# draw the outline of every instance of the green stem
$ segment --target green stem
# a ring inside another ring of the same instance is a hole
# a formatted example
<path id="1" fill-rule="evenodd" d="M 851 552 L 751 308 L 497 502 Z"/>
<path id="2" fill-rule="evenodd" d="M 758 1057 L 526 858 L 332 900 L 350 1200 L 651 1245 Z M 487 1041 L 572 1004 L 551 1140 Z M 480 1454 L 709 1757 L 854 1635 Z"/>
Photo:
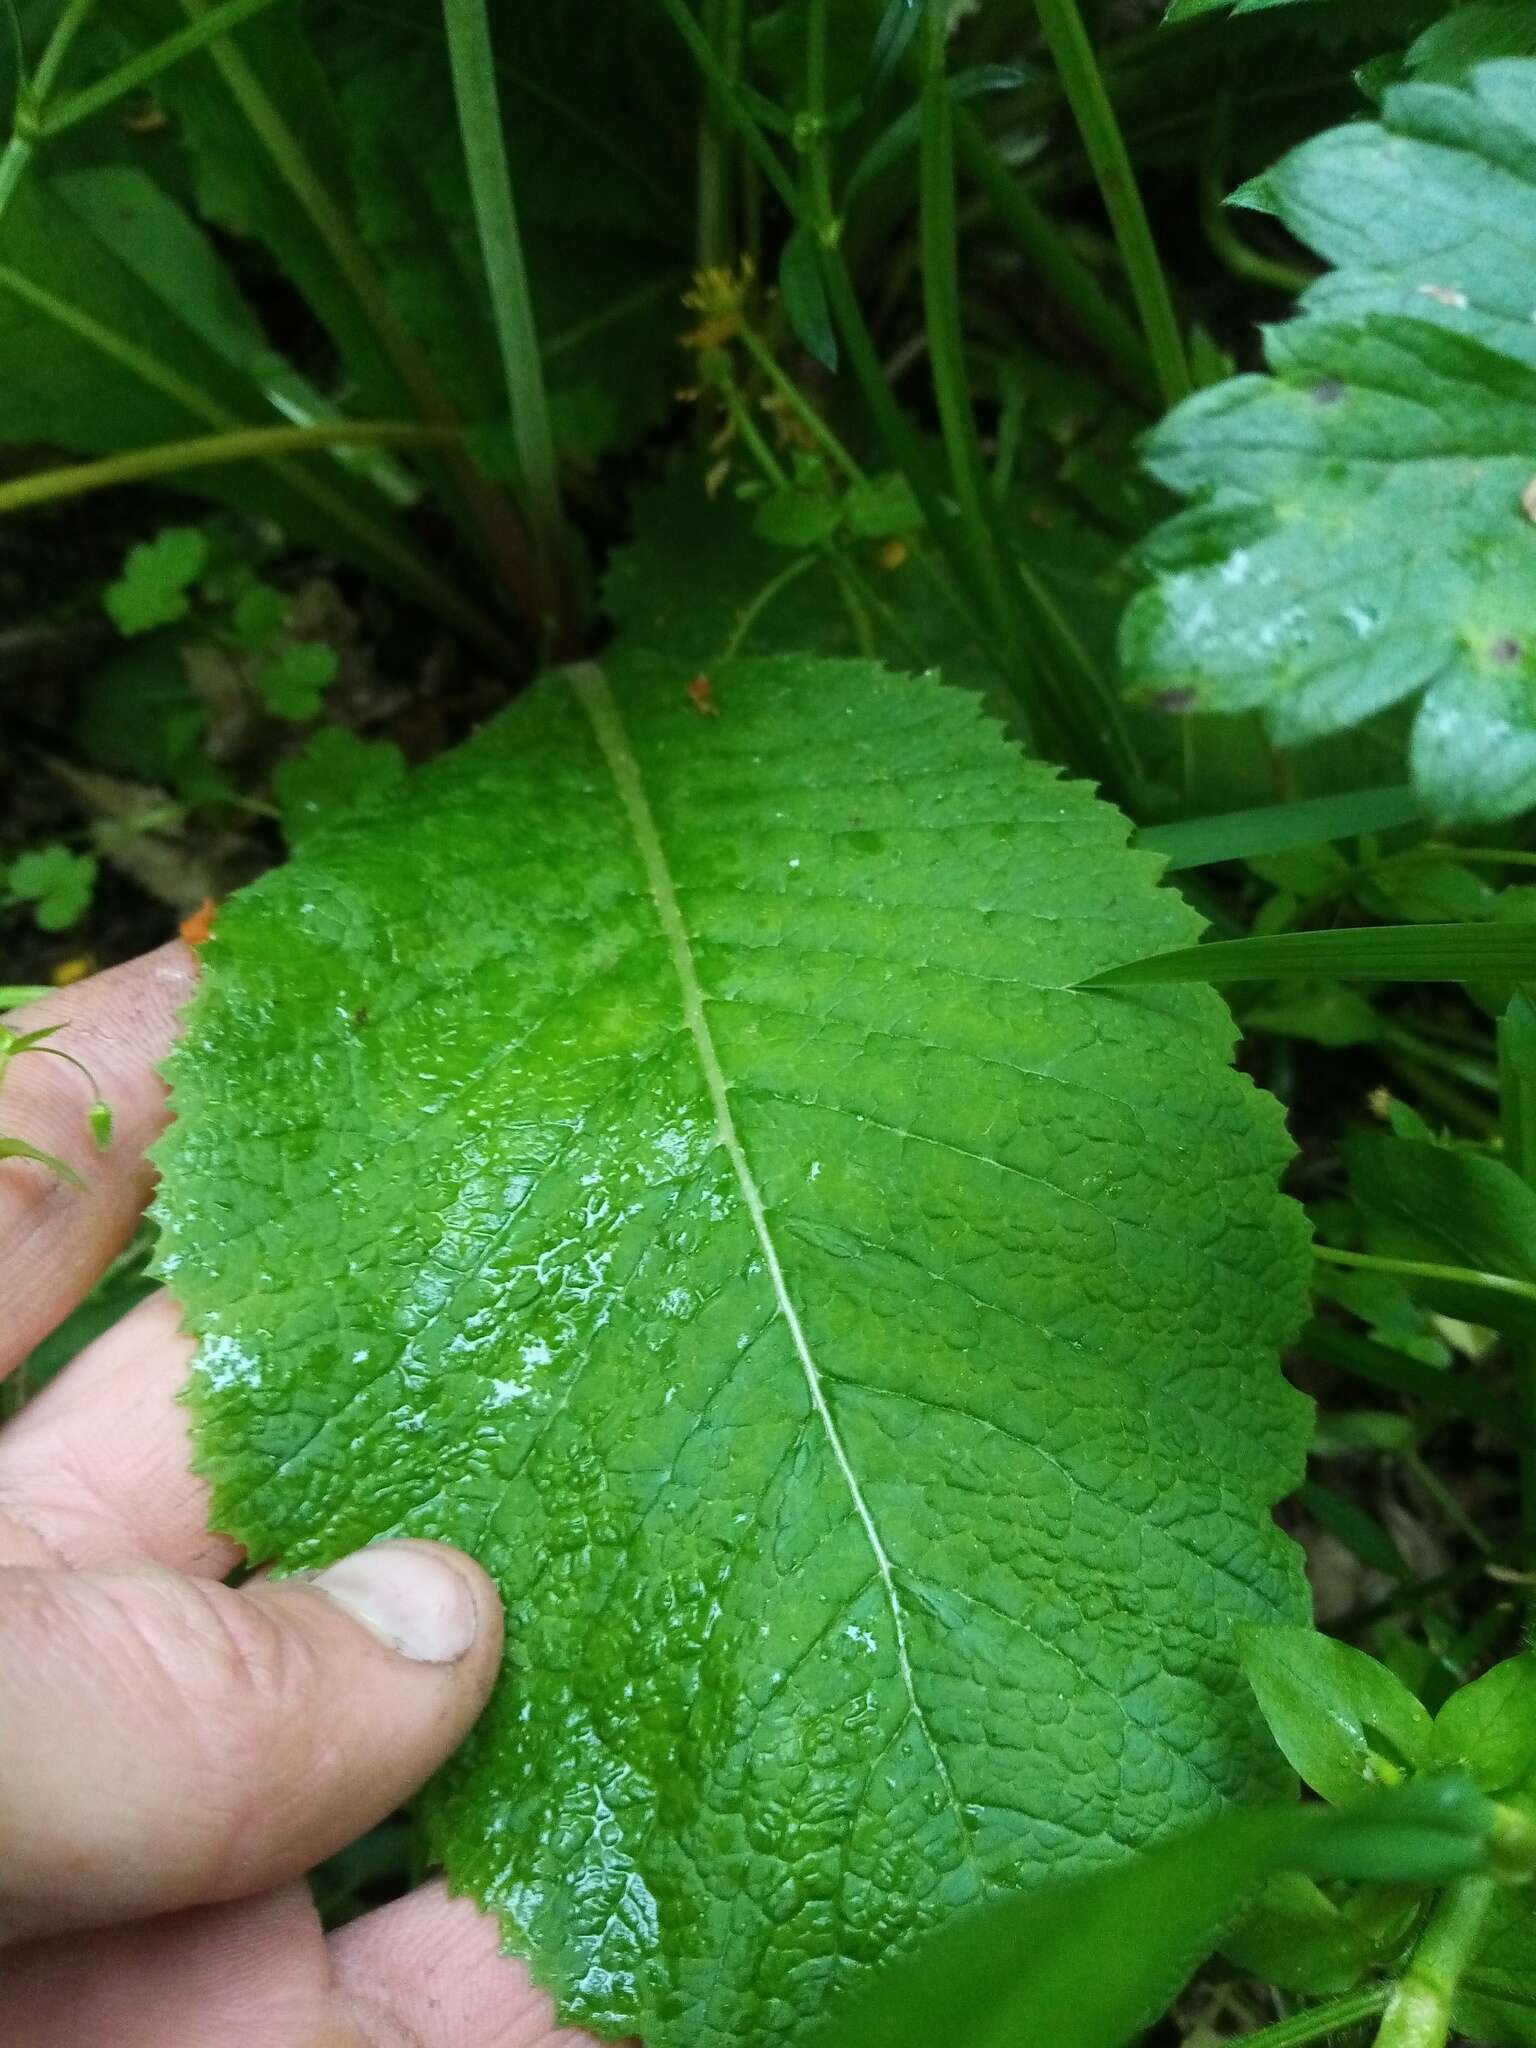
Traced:
<path id="1" fill-rule="evenodd" d="M 1074 0 L 1034 0 L 1036 11 L 1103 200 L 1139 314 L 1164 404 L 1171 407 L 1191 392 L 1192 381 L 1170 289 L 1148 221 L 1132 163 L 1092 47 Z"/>
<path id="2" fill-rule="evenodd" d="M 194 418 L 215 430 L 225 430 L 239 424 L 234 415 L 185 378 L 81 308 L 57 296 L 9 265 L 0 264 L 0 291 L 9 291 L 36 311 L 86 341 L 92 347 L 130 372 L 135 378 L 173 400 Z"/>
<path id="3" fill-rule="evenodd" d="M 645 307 L 664 299 L 673 300 L 689 281 L 682 272 L 673 274 L 648 282 L 591 314 L 574 322 L 542 343 L 541 358 L 546 366 Z"/>
<path id="4" fill-rule="evenodd" d="M 732 378 L 725 376 L 720 380 L 719 389 L 731 421 L 744 446 L 768 482 L 781 491 L 789 486 L 789 476 L 761 434 Z"/>
<path id="5" fill-rule="evenodd" d="M 718 660 L 723 663 L 736 655 L 757 622 L 782 591 L 789 587 L 802 576 L 819 566 L 822 559 L 817 553 L 807 552 L 791 559 L 787 567 L 775 574 L 740 612 L 729 638 L 721 650 Z"/>
<path id="6" fill-rule="evenodd" d="M 685 0 L 661 0 L 661 5 L 716 94 L 719 107 L 737 131 L 754 162 L 790 212 L 797 215 L 799 210 L 795 187 L 779 158 L 740 96 L 735 83 Z"/>
<path id="7" fill-rule="evenodd" d="M 127 62 L 95 84 L 64 97 L 40 113 L 39 128 L 43 138 L 52 138 L 101 112 L 219 36 L 226 34 L 273 4 L 275 0 L 223 0 L 210 13 Z"/>
<path id="8" fill-rule="evenodd" d="M 1156 401 L 1158 388 L 1149 352 L 1138 331 L 1105 294 L 1055 222 L 1007 168 L 972 115 L 960 108 L 954 114 L 956 142 L 966 169 L 982 189 L 994 213 L 1012 233 L 1041 278 L 1082 329 L 1115 362 L 1141 399 Z"/>
<path id="9" fill-rule="evenodd" d="M 1357 1253 L 1338 1248 L 1314 1244 L 1313 1258 L 1324 1263 L 1472 1287 L 1536 1302 L 1536 1285 L 1500 1274 L 1436 1263 Z"/>
<path id="10" fill-rule="evenodd" d="M 1387 1988 L 1378 1986 L 1353 1991 L 1241 2037 L 1233 2048 L 1306 2048 L 1381 2012 L 1391 1994 Z"/>
<path id="11" fill-rule="evenodd" d="M 1215 254 L 1236 278 L 1297 297 L 1315 281 L 1317 273 L 1266 255 L 1250 246 L 1234 229 L 1217 180 L 1208 172 L 1202 182 L 1202 221 L 1207 240 Z"/>
<path id="12" fill-rule="evenodd" d="M 851 484 L 862 484 L 868 481 L 865 471 L 772 355 L 765 342 L 750 325 L 743 323 L 738 336 L 747 352 L 795 418 Z M 910 551 L 913 562 L 964 627 L 971 628 L 974 623 L 964 595 L 930 552 L 925 542 L 916 542 Z M 888 606 L 880 609 L 892 619 Z"/>
<path id="13" fill-rule="evenodd" d="M 56 82 L 73 41 L 93 8 L 95 0 L 68 0 L 31 81 L 30 88 L 34 103 L 40 107 L 46 101 Z"/>
<path id="14" fill-rule="evenodd" d="M 32 158 L 40 132 L 40 115 L 46 97 L 56 80 L 74 40 L 94 5 L 94 0 L 69 0 L 57 23 L 32 78 L 19 83 L 12 133 L 0 155 L 0 219 Z"/>
<path id="15" fill-rule="evenodd" d="M 661 5 L 718 96 L 720 106 L 738 132 L 753 163 L 792 216 L 811 228 L 830 307 L 854 378 L 890 462 L 905 475 L 919 503 L 929 535 L 946 560 L 959 588 L 975 603 L 976 591 L 965 550 L 960 547 L 942 503 L 926 449 L 890 390 L 838 244 L 837 225 L 832 213 L 806 215 L 806 193 L 798 191 L 684 0 L 661 0 Z M 825 150 L 825 135 L 809 137 L 809 154 Z M 828 180 L 816 176 L 810 190 L 827 192 Z M 1002 655 L 988 648 L 1001 671 Z"/>
<path id="16" fill-rule="evenodd" d="M 1017 558 L 982 460 L 969 390 L 961 313 L 954 169 L 954 112 L 945 74 L 947 16 L 941 7 L 929 9 L 921 106 L 920 191 L 920 243 L 927 342 L 937 410 L 965 535 L 997 638 L 1011 658 L 1003 671 L 1021 698 L 1027 688 L 1028 722 L 1037 725 L 1043 712 L 1071 739 L 1077 761 L 1124 789 L 1135 784 L 1140 771 L 1115 698 L 1046 588 Z M 1064 677 L 1059 662 L 1077 674 Z"/>
<path id="17" fill-rule="evenodd" d="M 806 36 L 805 102 L 801 127 L 806 201 L 803 215 L 817 225 L 817 231 L 831 247 L 840 237 L 832 196 L 830 152 L 827 141 L 827 96 L 829 48 L 829 0 L 810 0 Z"/>
<path id="18" fill-rule="evenodd" d="M 738 337 L 749 356 L 800 425 L 850 483 L 861 484 L 867 481 L 864 471 L 777 361 L 766 344 L 751 326 L 744 321 L 738 331 Z"/>
<path id="19" fill-rule="evenodd" d="M 954 523 L 943 504 L 926 448 L 890 389 L 841 252 L 818 239 L 823 280 L 832 314 L 862 399 L 892 465 L 904 474 L 919 504 L 928 534 L 948 565 L 959 587 L 979 610 L 979 592 L 970 558 L 953 529 Z"/>
<path id="20" fill-rule="evenodd" d="M 865 608 L 858 587 L 848 571 L 848 567 L 835 547 L 829 543 L 827 547 L 827 560 L 851 626 L 858 651 L 865 659 L 875 659 L 876 647 L 869 613 Z"/>
<path id="21" fill-rule="evenodd" d="M 1490 1559 L 1495 1555 L 1495 1547 L 1455 1497 L 1417 1451 L 1410 1449 L 1399 1453 L 1401 1461 L 1446 1520 L 1477 1550 Z"/>
<path id="22" fill-rule="evenodd" d="M 1383 1022 L 1380 1042 L 1408 1055 L 1417 1065 L 1430 1067 L 1464 1085 L 1488 1094 L 1498 1095 L 1498 1080 L 1491 1066 L 1472 1057 L 1451 1052 L 1427 1041 L 1416 1033 L 1398 1024 Z"/>
<path id="23" fill-rule="evenodd" d="M 207 55 L 280 178 L 288 186 L 362 310 L 411 399 L 428 422 L 450 428 L 459 424 L 421 347 L 397 317 L 388 290 L 342 208 L 310 164 L 298 140 L 249 64 L 226 35 L 207 44 Z M 545 611 L 544 591 L 530 558 L 527 541 L 504 494 L 484 482 L 463 450 L 449 450 L 444 461 L 489 554 L 525 616 L 536 621 Z M 191 22 L 199 24 L 209 11 L 205 0 L 180 0 Z"/>
<path id="24" fill-rule="evenodd" d="M 579 621 L 571 580 L 572 556 L 560 492 L 559 468 L 506 147 L 486 0 L 445 0 L 444 16 L 463 147 L 500 350 L 525 507 L 556 630 L 556 654 L 567 657 L 577 652 Z"/>
<path id="25" fill-rule="evenodd" d="M 874 652 L 868 610 L 880 612 L 893 636 L 905 644 L 914 667 L 922 667 L 922 659 L 898 617 L 883 604 L 844 557 L 835 538 L 828 538 L 813 552 L 807 552 L 769 582 L 740 616 L 719 659 L 724 660 L 734 655 L 766 606 L 802 573 L 821 564 L 831 572 L 852 622 L 860 651 L 872 657 Z M 756 426 L 743 396 L 728 368 L 717 378 L 717 387 L 736 432 L 764 478 L 776 489 L 787 489 L 791 479 Z M 916 549 L 912 557 L 928 575 L 939 595 L 956 603 L 962 625 L 970 623 L 962 602 L 951 590 L 940 569 Z"/>
<path id="26" fill-rule="evenodd" d="M 295 425 L 241 428 L 130 451 L 86 463 L 53 468 L 0 484 L 0 517 L 31 507 L 157 478 L 171 478 L 186 470 L 320 449 L 373 446 L 410 448 L 441 446 L 457 438 L 452 430 L 413 423 L 340 421 Z"/>
<path id="27" fill-rule="evenodd" d="M 18 128 L 13 131 L 0 155 L 0 220 L 4 215 L 5 211 L 31 160 L 35 147 L 34 142 Z"/>
<path id="28" fill-rule="evenodd" d="M 1444 2048 L 1449 2037 L 1455 1991 L 1471 1956 L 1497 1888 L 1494 1878 L 1478 1873 L 1461 1878 L 1446 1888 L 1431 1914 L 1403 1976 L 1395 1986 L 1375 2038 L 1375 2048 Z"/>
<path id="29" fill-rule="evenodd" d="M 734 261 L 736 242 L 736 185 L 730 114 L 718 90 L 706 82 L 705 101 L 700 120 L 697 168 L 697 206 L 696 241 L 698 268 L 725 267 Z M 744 44 L 744 0 L 704 0 L 703 33 L 732 88 L 739 82 Z"/>
<path id="30" fill-rule="evenodd" d="M 404 543 L 390 527 L 375 522 L 343 493 L 334 492 L 303 463 L 266 452 L 262 457 L 285 483 L 402 576 L 406 583 L 428 604 L 500 660 L 512 659 L 516 651 L 496 623 Z M 16 270 L 0 264 L 0 290 L 8 290 L 46 317 L 67 328 L 219 435 L 252 431 L 207 394 L 80 308 L 57 298 Z M 313 442 L 315 424 L 271 431 L 305 433 Z M 357 423 L 347 423 L 354 441 Z"/>
<path id="31" fill-rule="evenodd" d="M 952 108 L 945 72 L 948 11 L 935 3 L 929 7 L 921 106 L 920 177 L 920 245 L 925 324 L 933 388 L 952 484 L 960 506 L 966 545 L 999 641 L 1021 653 L 1025 639 L 1019 606 L 990 522 L 992 499 L 980 452 L 965 363 L 959 287 Z"/>
<path id="32" fill-rule="evenodd" d="M 1461 864 L 1536 867 L 1536 852 L 1496 848 L 1464 847 L 1449 843 L 1426 842 L 1421 845 L 1392 854 L 1375 864 L 1377 868 L 1423 861 L 1456 862 Z"/>

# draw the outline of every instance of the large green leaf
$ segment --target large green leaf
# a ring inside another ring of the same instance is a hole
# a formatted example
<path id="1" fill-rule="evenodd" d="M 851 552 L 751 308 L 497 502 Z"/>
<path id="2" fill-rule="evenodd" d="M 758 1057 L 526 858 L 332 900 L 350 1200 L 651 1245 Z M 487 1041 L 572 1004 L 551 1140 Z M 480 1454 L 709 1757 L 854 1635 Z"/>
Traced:
<path id="1" fill-rule="evenodd" d="M 1287 746 L 1344 728 L 1423 691 L 1410 745 L 1415 780 L 1441 818 L 1501 818 L 1536 802 L 1536 323 L 1536 62 L 1515 60 L 1479 68 L 1468 88 L 1411 84 L 1387 93 L 1382 122 L 1350 124 L 1301 147 L 1262 183 L 1263 200 L 1338 268 L 1307 295 L 1303 317 L 1268 334 L 1271 377 L 1236 378 L 1183 405 L 1151 437 L 1148 460 L 1158 477 L 1199 502 L 1165 528 L 1151 555 L 1159 580 L 1128 612 L 1124 646 L 1127 670 L 1140 692 L 1183 710 L 1265 711 L 1274 739 Z"/>
<path id="2" fill-rule="evenodd" d="M 427 1795 L 431 1837 L 455 1884 L 493 1906 L 569 2015 L 661 2048 L 794 2040 L 837 1986 L 965 1903 L 1111 1864 L 1137 1842 L 1286 1781 L 1234 1661 L 1234 1622 L 1301 1617 L 1298 1559 L 1266 1512 L 1298 1475 L 1305 1410 L 1274 1364 L 1304 1305 L 1303 1225 L 1274 1189 L 1287 1150 L 1277 1110 L 1227 1069 L 1230 1020 L 1202 989 L 1111 1001 L 1074 992 L 1083 975 L 1194 924 L 1108 807 L 1018 755 L 965 695 L 863 663 L 774 657 L 719 665 L 707 709 L 674 657 L 637 650 L 550 678 L 380 812 L 307 838 L 297 860 L 223 907 L 172 1076 L 178 1120 L 162 1151 L 163 1270 L 201 1339 L 191 1395 L 215 1516 L 257 1556 L 308 1567 L 389 1531 L 465 1543 L 499 1577 L 510 1618 L 505 1676 L 474 1736 Z"/>

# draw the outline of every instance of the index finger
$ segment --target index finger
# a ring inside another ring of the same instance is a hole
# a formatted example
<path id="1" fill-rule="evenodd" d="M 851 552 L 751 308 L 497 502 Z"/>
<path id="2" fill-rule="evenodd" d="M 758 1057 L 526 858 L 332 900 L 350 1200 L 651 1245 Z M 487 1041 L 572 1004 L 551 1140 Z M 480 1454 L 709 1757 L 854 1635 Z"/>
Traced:
<path id="1" fill-rule="evenodd" d="M 21 1032 L 57 1025 L 57 1036 L 47 1041 L 87 1066 L 114 1118 L 110 1145 L 101 1151 L 90 1132 L 87 1114 L 93 1092 L 84 1075 L 66 1061 L 27 1052 L 8 1061 L 0 1089 L 0 1131 L 62 1160 L 79 1175 L 83 1187 L 73 1186 L 44 1165 L 24 1158 L 0 1159 L 0 1378 L 12 1370 L 82 1299 L 129 1239 L 150 1193 L 154 1175 L 143 1154 L 167 1121 L 166 1095 L 155 1069 L 174 1041 L 177 1014 L 196 984 L 196 957 L 186 945 L 175 943 L 7 1015 L 6 1024 Z"/>

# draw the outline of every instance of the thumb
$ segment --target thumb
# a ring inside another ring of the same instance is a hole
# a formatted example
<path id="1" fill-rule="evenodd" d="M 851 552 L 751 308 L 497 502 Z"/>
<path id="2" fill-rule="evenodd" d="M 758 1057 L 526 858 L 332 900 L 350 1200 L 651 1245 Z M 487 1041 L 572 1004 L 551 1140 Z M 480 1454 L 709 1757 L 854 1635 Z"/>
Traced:
<path id="1" fill-rule="evenodd" d="M 501 1624 L 494 1588 L 470 1559 L 434 1543 L 398 1540 L 359 1551 L 311 1579 L 261 1582 L 237 1591 L 146 1565 L 81 1572 L 0 1568 L 0 1940 L 76 1924 L 96 1924 L 244 1896 L 299 1874 L 385 1816 L 451 1752 L 485 1703 L 498 1668 Z"/>

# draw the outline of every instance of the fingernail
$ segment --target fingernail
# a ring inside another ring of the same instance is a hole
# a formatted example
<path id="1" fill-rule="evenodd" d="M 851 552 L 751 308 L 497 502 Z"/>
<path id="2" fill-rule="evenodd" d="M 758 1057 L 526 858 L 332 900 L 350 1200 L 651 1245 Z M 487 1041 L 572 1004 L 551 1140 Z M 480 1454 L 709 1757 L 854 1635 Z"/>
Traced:
<path id="1" fill-rule="evenodd" d="M 319 1572 L 311 1583 L 392 1649 L 415 1662 L 452 1664 L 469 1652 L 478 1631 L 478 1609 L 466 1577 L 433 1545 L 409 1541 L 379 1543 L 354 1553 Z"/>

